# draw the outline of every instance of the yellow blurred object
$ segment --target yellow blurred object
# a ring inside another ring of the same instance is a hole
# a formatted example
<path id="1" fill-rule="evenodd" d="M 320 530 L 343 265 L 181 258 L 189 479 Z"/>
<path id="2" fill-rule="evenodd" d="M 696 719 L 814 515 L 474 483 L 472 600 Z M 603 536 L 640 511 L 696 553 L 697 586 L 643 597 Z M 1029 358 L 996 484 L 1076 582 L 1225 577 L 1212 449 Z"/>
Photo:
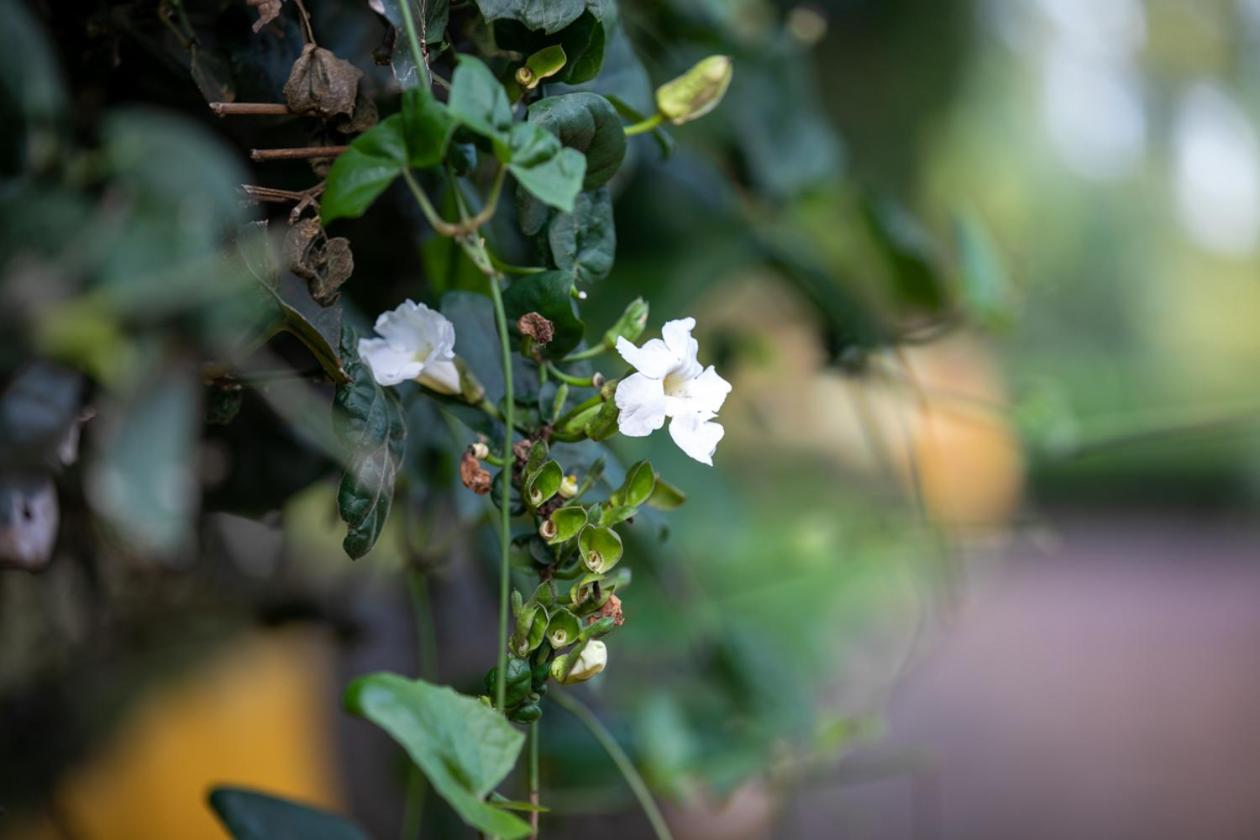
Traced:
<path id="1" fill-rule="evenodd" d="M 318 631 L 307 629 L 246 636 L 228 643 L 204 665 L 142 699 L 110 737 L 103 749 L 65 778 L 56 795 L 62 823 L 82 840 L 202 840 L 222 840 L 227 836 L 205 802 L 209 788 L 222 783 L 250 787 L 335 811 L 340 808 L 329 735 L 333 726 L 324 710 L 336 706 L 327 700 L 337 690 L 331 681 L 326 641 Z M 64 837 L 48 820 L 37 820 L 8 836 L 22 840 Z"/>
<path id="2" fill-rule="evenodd" d="M 816 331 L 795 301 L 758 277 L 727 286 L 705 318 L 710 328 L 727 324 L 758 334 L 768 347 L 764 364 L 748 364 L 732 374 L 734 389 L 720 416 L 732 440 L 745 444 L 810 449 L 851 469 L 873 474 L 893 472 L 908 487 L 917 478 L 927 513 L 938 522 L 955 528 L 1006 524 L 1018 509 L 1024 475 L 1023 453 L 1010 420 L 1004 385 L 987 348 L 978 340 L 962 333 L 928 344 L 873 356 L 864 375 L 851 375 L 826 367 Z"/>

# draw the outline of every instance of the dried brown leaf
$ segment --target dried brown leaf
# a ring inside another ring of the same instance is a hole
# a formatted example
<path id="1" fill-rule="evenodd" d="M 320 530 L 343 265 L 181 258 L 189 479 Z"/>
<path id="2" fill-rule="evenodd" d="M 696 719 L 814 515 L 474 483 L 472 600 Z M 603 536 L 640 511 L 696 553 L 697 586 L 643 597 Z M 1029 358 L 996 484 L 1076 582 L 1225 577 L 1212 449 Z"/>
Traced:
<path id="1" fill-rule="evenodd" d="M 253 25 L 253 30 L 256 34 L 278 17 L 281 12 L 283 0 L 246 0 L 246 4 L 254 8 L 259 16 Z"/>
<path id="2" fill-rule="evenodd" d="M 289 271 L 306 280 L 312 297 L 322 306 L 329 306 L 337 300 L 340 288 L 353 272 L 354 265 L 349 240 L 344 237 L 328 238 L 318 220 L 312 218 L 299 221 L 291 226 L 285 238 L 284 249 L 286 266 Z"/>

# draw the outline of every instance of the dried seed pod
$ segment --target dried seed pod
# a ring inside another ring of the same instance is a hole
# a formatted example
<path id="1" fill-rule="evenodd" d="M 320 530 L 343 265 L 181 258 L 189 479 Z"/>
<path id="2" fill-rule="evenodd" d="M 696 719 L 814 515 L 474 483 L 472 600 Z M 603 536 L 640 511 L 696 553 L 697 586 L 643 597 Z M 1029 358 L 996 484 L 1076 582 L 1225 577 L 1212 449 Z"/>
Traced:
<path id="1" fill-rule="evenodd" d="M 553 322 L 536 312 L 528 312 L 519 317 L 517 325 L 520 333 L 532 339 L 540 346 L 545 346 L 553 340 L 555 335 L 555 328 Z"/>
<path id="2" fill-rule="evenodd" d="M 283 90 L 287 105 L 293 112 L 314 115 L 326 119 L 340 115 L 352 117 L 355 111 L 359 82 L 363 75 L 362 71 L 329 51 L 308 42 L 294 64 Z"/>
<path id="3" fill-rule="evenodd" d="M 478 495 L 484 495 L 490 492 L 492 484 L 492 475 L 483 468 L 471 446 L 462 456 L 459 469 L 460 477 L 463 485 Z"/>
<path id="4" fill-rule="evenodd" d="M 323 306 L 331 305 L 338 297 L 340 288 L 353 272 L 354 265 L 349 240 L 344 237 L 328 238 L 317 219 L 312 218 L 299 221 L 291 226 L 285 238 L 284 249 L 286 268 L 307 281 L 312 297 Z"/>

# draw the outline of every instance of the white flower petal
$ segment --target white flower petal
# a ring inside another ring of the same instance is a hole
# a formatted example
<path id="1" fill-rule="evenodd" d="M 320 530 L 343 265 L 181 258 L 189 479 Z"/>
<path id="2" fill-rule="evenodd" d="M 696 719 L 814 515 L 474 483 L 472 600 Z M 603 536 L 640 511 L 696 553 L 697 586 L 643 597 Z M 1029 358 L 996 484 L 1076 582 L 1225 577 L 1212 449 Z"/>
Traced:
<path id="1" fill-rule="evenodd" d="M 665 410 L 666 402 L 661 381 L 640 373 L 636 373 L 622 380 L 618 385 L 614 399 L 619 411 L 618 425 L 621 433 L 631 437 L 644 437 L 663 426 L 666 414 Z"/>
<path id="2" fill-rule="evenodd" d="M 665 323 L 662 328 L 662 336 L 666 345 L 677 360 L 681 363 L 680 367 L 686 367 L 696 362 L 698 353 L 698 342 L 690 335 L 696 324 L 694 318 L 688 317 L 683 319 L 673 320 Z"/>
<path id="3" fill-rule="evenodd" d="M 712 365 L 697 376 L 687 381 L 684 387 L 683 396 L 689 408 L 694 411 L 717 413 L 721 407 L 732 388 L 731 384 L 721 377 Z"/>
<path id="4" fill-rule="evenodd" d="M 677 365 L 679 360 L 663 340 L 657 339 L 648 340 L 640 349 L 623 337 L 619 337 L 616 346 L 617 351 L 623 359 L 641 373 L 653 379 L 661 379 Z"/>
<path id="5" fill-rule="evenodd" d="M 691 413 L 674 417 L 669 424 L 670 435 L 683 452 L 692 458 L 707 465 L 712 465 L 712 458 L 718 443 L 724 435 L 724 428 L 719 424 L 711 421 L 714 415 L 707 413 Z"/>
<path id="6" fill-rule="evenodd" d="M 396 347 L 409 349 L 414 353 L 420 353 L 424 359 L 435 353 L 441 358 L 452 358 L 455 338 L 453 326 L 448 319 L 425 305 L 406 300 L 394 310 L 383 313 L 378 318 L 375 325 L 375 331 Z"/>
<path id="7" fill-rule="evenodd" d="M 454 395 L 460 393 L 460 376 L 458 368 L 453 361 L 445 360 L 435 360 L 425 364 L 419 376 L 420 383 L 439 393 Z"/>
<path id="8" fill-rule="evenodd" d="M 382 386 L 392 386 L 415 378 L 420 374 L 424 366 L 416 360 L 411 352 L 396 347 L 385 340 L 361 338 L 359 342 L 358 351 L 360 358 L 368 364 L 376 381 Z"/>

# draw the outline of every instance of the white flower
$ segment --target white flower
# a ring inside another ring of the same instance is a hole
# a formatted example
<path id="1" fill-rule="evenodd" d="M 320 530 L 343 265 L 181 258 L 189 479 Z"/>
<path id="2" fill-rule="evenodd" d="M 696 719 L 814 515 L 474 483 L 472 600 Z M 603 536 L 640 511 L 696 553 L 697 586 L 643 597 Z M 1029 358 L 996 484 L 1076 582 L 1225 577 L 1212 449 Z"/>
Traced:
<path id="1" fill-rule="evenodd" d="M 418 304 L 408 299 L 395 309 L 381 314 L 375 324 L 375 330 L 382 338 L 361 338 L 358 347 L 359 356 L 369 365 L 377 382 L 384 386 L 393 386 L 408 380 L 415 380 L 439 393 L 460 394 L 460 374 L 454 362 L 454 325 L 445 317 L 422 303 Z"/>
<path id="2" fill-rule="evenodd" d="M 639 347 L 624 338 L 618 338 L 616 350 L 638 372 L 620 381 L 614 400 L 619 410 L 619 431 L 629 437 L 643 437 L 662 427 L 666 417 L 672 418 L 669 429 L 672 439 L 687 455 L 710 466 L 717 445 L 724 435 L 723 427 L 713 421 L 732 387 L 711 366 L 703 368 L 697 360 L 698 343 L 690 334 L 696 323 L 692 317 L 668 322 L 662 328 L 662 339 L 651 339 Z"/>
<path id="3" fill-rule="evenodd" d="M 600 640 L 589 640 L 581 650 L 576 661 L 566 677 L 563 673 L 564 659 L 555 660 L 557 667 L 553 665 L 552 676 L 564 684 L 573 684 L 585 682 L 605 670 L 607 663 L 607 652 L 606 645 Z"/>

